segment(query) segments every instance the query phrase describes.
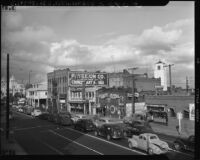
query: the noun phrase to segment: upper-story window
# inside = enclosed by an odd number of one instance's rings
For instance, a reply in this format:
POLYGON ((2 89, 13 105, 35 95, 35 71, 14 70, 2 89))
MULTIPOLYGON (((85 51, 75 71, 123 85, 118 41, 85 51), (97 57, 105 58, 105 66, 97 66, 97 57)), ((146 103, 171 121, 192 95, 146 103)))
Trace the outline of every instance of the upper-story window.
POLYGON ((157 69, 160 70, 162 68, 159 66, 157 66, 157 69))

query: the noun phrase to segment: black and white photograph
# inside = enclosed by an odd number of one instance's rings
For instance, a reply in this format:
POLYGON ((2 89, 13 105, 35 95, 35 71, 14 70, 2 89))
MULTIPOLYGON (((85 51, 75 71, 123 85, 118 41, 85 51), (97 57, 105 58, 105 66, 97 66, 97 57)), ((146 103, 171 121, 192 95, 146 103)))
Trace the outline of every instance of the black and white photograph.
POLYGON ((166 5, 160 6, 20 6, 4 7, 1 11, 1 129, 1 155, 115 155, 139 155, 144 156, 163 155, 170 160, 195 160, 195 48, 195 1, 170 1, 166 5))

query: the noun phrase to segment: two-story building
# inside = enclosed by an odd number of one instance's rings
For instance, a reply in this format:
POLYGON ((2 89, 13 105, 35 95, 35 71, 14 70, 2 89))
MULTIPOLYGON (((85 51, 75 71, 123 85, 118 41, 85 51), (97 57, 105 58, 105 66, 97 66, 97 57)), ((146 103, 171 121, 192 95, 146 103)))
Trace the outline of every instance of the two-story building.
POLYGON ((32 84, 32 87, 28 89, 27 89, 26 93, 26 97, 29 105, 30 105, 37 108, 38 107, 46 108, 47 106, 47 83, 45 82, 41 82, 43 83, 36 83, 32 84))
POLYGON ((50 106, 56 105, 58 112, 61 110, 67 110, 70 112, 78 112, 86 114, 96 114, 96 90, 97 90, 101 87, 107 87, 108 85, 108 78, 107 73, 88 72, 86 71, 71 71, 68 69, 65 69, 61 70, 56 70, 53 72, 47 74, 48 82, 48 101, 50 106), (53 100, 56 101, 53 105, 53 100))

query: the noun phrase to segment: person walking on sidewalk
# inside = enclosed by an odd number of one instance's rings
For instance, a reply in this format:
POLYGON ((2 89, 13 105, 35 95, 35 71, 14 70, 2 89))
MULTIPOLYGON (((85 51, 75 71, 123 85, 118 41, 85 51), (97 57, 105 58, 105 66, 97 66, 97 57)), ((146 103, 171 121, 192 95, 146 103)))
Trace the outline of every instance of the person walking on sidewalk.
POLYGON ((168 116, 167 111, 165 115, 166 121, 166 126, 168 126, 168 116))

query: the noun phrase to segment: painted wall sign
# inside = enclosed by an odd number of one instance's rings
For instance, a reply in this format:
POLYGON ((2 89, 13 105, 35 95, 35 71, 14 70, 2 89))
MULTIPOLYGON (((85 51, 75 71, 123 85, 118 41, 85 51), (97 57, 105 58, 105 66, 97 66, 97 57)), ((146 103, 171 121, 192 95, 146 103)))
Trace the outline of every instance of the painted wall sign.
POLYGON ((85 81, 85 86, 103 86, 108 85, 108 74, 106 73, 100 73, 84 72, 69 72, 69 85, 74 86, 82 86, 85 81))

